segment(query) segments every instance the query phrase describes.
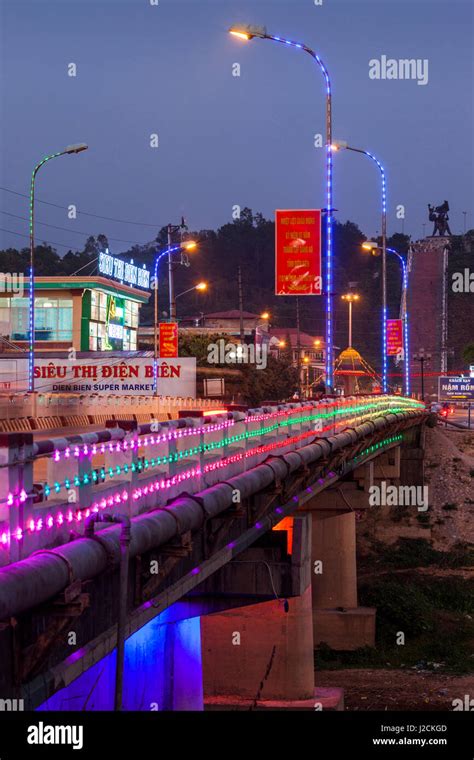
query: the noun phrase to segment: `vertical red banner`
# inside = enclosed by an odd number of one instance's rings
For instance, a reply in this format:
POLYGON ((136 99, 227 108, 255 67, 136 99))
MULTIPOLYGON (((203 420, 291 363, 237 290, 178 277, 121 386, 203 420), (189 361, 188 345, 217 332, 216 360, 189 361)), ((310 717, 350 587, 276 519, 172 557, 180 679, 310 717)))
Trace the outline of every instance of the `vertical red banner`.
POLYGON ((275 295, 322 295, 321 256, 321 209, 312 210, 276 210, 275 215, 275 295))
POLYGON ((159 323, 159 354, 160 358, 176 358, 178 355, 178 326, 177 322, 168 322, 164 323, 159 323))
POLYGON ((387 333, 387 356, 398 356, 403 349, 403 328, 401 319, 388 319, 386 323, 387 333))

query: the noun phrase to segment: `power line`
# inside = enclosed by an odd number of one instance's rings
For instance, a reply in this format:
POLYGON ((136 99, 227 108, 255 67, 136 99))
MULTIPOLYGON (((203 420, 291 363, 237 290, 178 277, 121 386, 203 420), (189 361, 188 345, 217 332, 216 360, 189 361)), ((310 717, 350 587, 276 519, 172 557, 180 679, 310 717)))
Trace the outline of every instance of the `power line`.
MULTIPOLYGON (((157 229, 157 224, 144 223, 117 219, 99 215, 90 212, 80 211, 78 213, 88 216, 118 223, 150 227, 157 229)), ((29 195, 22 193, 0 186, 0 190, 1 190, 14 195, 29 199, 29 195)), ((36 202, 41 203, 65 210, 68 210, 68 207, 35 198, 36 202)))
MULTIPOLYGON (((76 230, 53 225, 51 224, 38 221, 35 220, 35 224, 49 227, 55 229, 82 235, 95 237, 93 233, 81 231, 76 230)), ((119 239, 114 238, 107 235, 107 239, 116 242, 131 244, 144 245, 138 241, 135 241, 119 239)), ((0 213, 18 219, 25 221, 30 221, 27 217, 20 216, 7 211, 0 210, 0 213)))
MULTIPOLYGON (((46 240, 41 241, 51 246, 58 246, 66 248, 71 251, 71 246, 46 240)), ((0 232, 4 232, 18 236, 29 238, 29 235, 22 233, 20 233, 9 230, 2 228, 0 228, 0 232)), ((35 247, 39 246, 35 243, 35 247)))

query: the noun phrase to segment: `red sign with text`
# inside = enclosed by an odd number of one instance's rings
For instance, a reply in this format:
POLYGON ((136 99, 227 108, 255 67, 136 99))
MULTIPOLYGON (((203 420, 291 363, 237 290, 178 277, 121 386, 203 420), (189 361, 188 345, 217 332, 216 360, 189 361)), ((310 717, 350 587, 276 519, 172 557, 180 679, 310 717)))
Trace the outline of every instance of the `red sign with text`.
POLYGON ((322 295, 321 256, 321 209, 311 210, 275 210, 275 295, 322 295))
POLYGON ((178 324, 174 322, 159 323, 159 354, 160 358, 176 358, 178 355, 178 324))
POLYGON ((402 319, 388 319, 386 323, 387 331, 387 356, 398 356, 403 349, 403 334, 402 319))

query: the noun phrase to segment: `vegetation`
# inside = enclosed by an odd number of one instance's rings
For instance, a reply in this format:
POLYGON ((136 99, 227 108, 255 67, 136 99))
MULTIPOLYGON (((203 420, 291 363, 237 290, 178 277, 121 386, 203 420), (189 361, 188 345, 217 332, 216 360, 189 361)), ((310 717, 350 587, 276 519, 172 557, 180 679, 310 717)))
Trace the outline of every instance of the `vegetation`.
POLYGON ((365 647, 352 652, 336 652, 326 645, 321 646, 315 653, 316 669, 335 669, 347 667, 394 668, 406 667, 465 674, 473 671, 472 643, 474 636, 474 625, 471 617, 474 601, 474 582, 456 577, 432 577, 414 573, 409 576, 386 575, 378 577, 375 582, 362 584, 359 590, 360 605, 376 607, 377 611, 376 649, 365 647), (405 644, 396 644, 401 631, 405 638, 405 644))

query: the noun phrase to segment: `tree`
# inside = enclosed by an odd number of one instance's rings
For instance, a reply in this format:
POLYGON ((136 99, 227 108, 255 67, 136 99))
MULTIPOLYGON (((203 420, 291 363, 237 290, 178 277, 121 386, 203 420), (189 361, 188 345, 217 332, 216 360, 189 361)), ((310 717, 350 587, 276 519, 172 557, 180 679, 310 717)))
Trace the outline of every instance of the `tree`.
POLYGON ((472 343, 467 344, 463 350, 462 353, 462 357, 466 364, 474 364, 474 342, 470 342, 472 343))

